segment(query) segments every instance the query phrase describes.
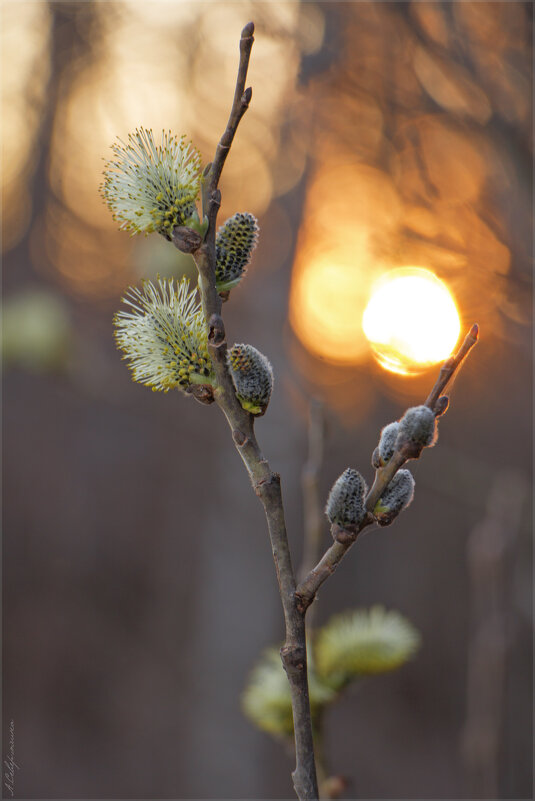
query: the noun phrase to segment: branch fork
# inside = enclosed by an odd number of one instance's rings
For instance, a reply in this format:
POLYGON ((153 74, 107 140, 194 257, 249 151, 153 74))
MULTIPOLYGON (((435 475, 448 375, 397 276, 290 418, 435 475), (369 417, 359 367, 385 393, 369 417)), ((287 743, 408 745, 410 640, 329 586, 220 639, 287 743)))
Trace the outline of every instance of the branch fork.
MULTIPOLYGON (((374 482, 366 497, 365 506, 368 513, 364 518, 355 531, 341 529, 336 523, 332 526, 331 533, 335 541, 318 563, 309 573, 296 589, 299 607, 304 613, 312 603, 320 586, 333 574, 340 562, 363 529, 375 522, 373 511, 378 501, 397 472, 408 460, 419 458, 424 447, 415 443, 404 443, 392 456, 386 465, 377 469, 374 482)), ((450 400, 441 394, 453 378, 471 349, 478 342, 478 326, 474 325, 467 334, 457 354, 446 361, 440 371, 439 376, 424 405, 432 409, 437 417, 444 413, 450 400)))
MULTIPOLYGON (((243 409, 237 398, 226 360, 227 344, 224 324, 221 316, 222 298, 217 291, 215 281, 215 236, 217 215, 221 204, 221 193, 218 187, 220 176, 239 124, 251 102, 252 90, 245 85, 253 40, 254 25, 251 21, 242 31, 240 43, 240 59, 233 102, 227 126, 217 146, 213 162, 207 165, 202 176, 202 217, 208 224, 203 241, 195 230, 174 228, 172 240, 177 248, 193 254, 199 273, 199 289, 208 332, 208 346, 215 378, 215 387, 191 387, 191 394, 203 403, 216 402, 223 412, 231 429, 233 441, 246 467, 255 492, 264 506, 285 620, 286 638, 280 653, 290 686, 294 727, 296 767, 292 774, 295 791, 300 801, 317 801, 318 793, 308 686, 305 616, 319 588, 335 570, 362 530, 374 522, 373 509, 397 470, 410 458, 418 458, 421 450, 402 448, 394 454, 386 466, 377 470, 374 483, 367 496, 365 505, 367 512, 360 524, 346 528, 334 524, 331 530, 334 541, 315 567, 311 569, 301 583, 297 585, 290 554, 284 516, 280 476, 272 471, 256 440, 253 415, 243 409)), ((425 403, 439 416, 447 409, 448 399, 441 394, 478 338, 476 325, 467 336, 458 354, 443 365, 438 379, 425 403)))

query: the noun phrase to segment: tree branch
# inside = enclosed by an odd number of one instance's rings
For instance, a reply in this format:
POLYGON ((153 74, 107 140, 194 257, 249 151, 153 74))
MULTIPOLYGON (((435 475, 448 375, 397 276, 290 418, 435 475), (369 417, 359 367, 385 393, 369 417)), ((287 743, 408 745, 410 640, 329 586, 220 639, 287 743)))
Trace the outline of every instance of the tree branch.
POLYGON ((199 288, 208 331, 208 347, 215 376, 214 399, 223 412, 231 429, 234 443, 246 467, 255 491, 264 506, 285 620, 286 638, 280 653, 290 686, 294 726, 296 766, 292 776, 295 790, 300 801, 316 801, 318 797, 308 686, 305 617, 299 609, 295 592, 296 586, 287 537, 279 475, 273 472, 260 450, 254 431, 254 417, 243 409, 236 397, 234 386, 227 368, 226 354, 227 348, 225 329, 221 315, 222 302, 215 285, 215 233, 217 216, 221 200, 218 182, 239 123, 249 104, 252 93, 250 89, 244 90, 253 39, 254 25, 250 22, 242 31, 240 46, 240 61, 233 104, 227 127, 217 147, 214 161, 204 170, 202 195, 203 215, 208 218, 209 223, 204 242, 193 254, 199 271, 199 288))
POLYGON ((254 23, 250 22, 242 30, 240 42, 240 60, 233 102, 227 126, 217 147, 215 157, 210 170, 210 187, 212 191, 217 188, 220 176, 240 121, 247 109, 252 97, 252 88, 245 89, 245 85, 251 52, 254 41, 254 23))
MULTIPOLYGON (((377 470, 373 484, 366 497, 365 506, 368 513, 359 525, 350 529, 342 529, 335 523, 331 528, 331 533, 335 542, 327 550, 319 562, 299 585, 296 591, 301 611, 305 613, 314 600, 317 592, 322 584, 334 573, 337 567, 362 530, 375 522, 372 512, 377 502, 396 473, 408 459, 419 458, 422 448, 416 451, 410 446, 404 446, 394 452, 386 465, 377 470)), ((443 365, 433 388, 425 403, 438 416, 444 413, 448 405, 447 398, 441 395, 478 339, 478 325, 473 325, 456 355, 448 359, 443 365)))
POLYGON ((479 330, 478 325, 475 323, 465 337, 464 341, 456 355, 445 362, 440 371, 439 376, 424 405, 436 412, 436 405, 439 398, 448 384, 453 378, 471 349, 478 342, 479 330))
POLYGON ((304 533, 304 544, 302 561, 299 571, 300 578, 304 578, 316 563, 321 553, 321 543, 323 528, 322 504, 320 500, 319 489, 319 476, 323 460, 325 425, 323 402, 313 399, 309 405, 308 434, 308 457, 302 471, 301 480, 303 499, 304 533))
MULTIPOLYGON (((208 330, 208 347, 215 377, 213 398, 222 410, 231 429, 234 443, 245 465, 255 491, 264 506, 285 620, 286 639, 280 653, 290 686, 294 726, 296 766, 292 776, 295 790, 300 801, 316 801, 318 797, 308 686, 305 615, 320 586, 333 572, 362 529, 374 521, 371 511, 398 468, 409 458, 417 458, 418 454, 403 449, 396 453, 385 467, 378 470, 366 502, 368 513, 361 525, 350 532, 333 525, 332 532, 335 541, 297 589, 288 545, 279 475, 273 472, 260 449, 255 436, 253 416, 244 410, 237 399, 226 361, 227 346, 225 329, 221 315, 222 300, 217 291, 215 281, 215 243, 217 215, 221 204, 221 194, 218 187, 219 179, 239 124, 250 103, 252 91, 244 88, 253 41, 254 25, 250 22, 242 31, 240 43, 240 59, 233 103, 226 129, 217 145, 214 161, 204 169, 202 184, 202 210, 208 226, 204 240, 193 254, 199 271, 199 289, 208 330)), ((477 326, 474 326, 456 356, 446 362, 426 403, 438 415, 445 411, 448 401, 440 395, 477 339, 477 326)), ((175 246, 194 247, 189 239, 184 246, 183 231, 174 236, 175 246)))

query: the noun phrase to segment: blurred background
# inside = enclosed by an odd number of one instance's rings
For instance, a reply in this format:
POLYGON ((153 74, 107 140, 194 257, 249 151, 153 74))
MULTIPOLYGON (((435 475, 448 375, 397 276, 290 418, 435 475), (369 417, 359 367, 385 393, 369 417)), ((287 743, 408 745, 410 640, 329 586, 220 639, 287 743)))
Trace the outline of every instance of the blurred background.
POLYGON ((220 413, 175 393, 156 395, 133 383, 112 342, 112 317, 128 284, 156 274, 194 276, 194 265, 156 234, 144 239, 119 232, 97 191, 112 142, 140 125, 188 134, 208 161, 224 128, 234 89, 240 30, 251 18, 257 26, 249 76, 254 96, 224 170, 220 222, 238 210, 258 216, 262 234, 248 276, 224 309, 229 342, 250 342, 271 358, 276 375, 275 396, 256 430, 273 468, 281 473, 294 561, 298 566, 304 545, 301 475, 306 458, 309 399, 324 403, 327 436, 320 477, 321 499, 347 465, 373 479, 369 460, 381 427, 426 398, 438 369, 392 372, 381 367, 362 331, 361 316, 377 276, 411 264, 429 269, 450 288, 465 331, 477 320, 482 337, 454 388, 438 446, 410 465, 416 480, 416 501, 391 528, 364 534, 322 593, 315 612, 318 625, 338 611, 380 603, 403 612, 423 635, 417 658, 392 675, 365 680, 327 714, 324 748, 331 771, 347 777, 346 798, 532 798, 531 460, 532 3, 519 2, 122 2, 2 2, 4 505, 4 753, 11 719, 15 728, 15 798, 291 798, 291 756, 242 716, 240 695, 261 650, 283 639, 282 615, 264 519, 220 413))

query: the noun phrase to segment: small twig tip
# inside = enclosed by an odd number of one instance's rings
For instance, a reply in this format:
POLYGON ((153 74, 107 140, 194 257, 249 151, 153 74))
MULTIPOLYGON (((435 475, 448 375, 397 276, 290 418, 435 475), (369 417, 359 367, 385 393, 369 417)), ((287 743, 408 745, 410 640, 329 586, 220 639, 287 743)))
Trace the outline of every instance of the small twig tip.
POLYGON ((242 39, 252 37, 255 29, 254 22, 251 21, 244 27, 242 31, 241 36, 242 39))
POLYGON ((479 327, 477 323, 474 323, 470 330, 469 334, 473 339, 478 340, 479 336, 479 327))

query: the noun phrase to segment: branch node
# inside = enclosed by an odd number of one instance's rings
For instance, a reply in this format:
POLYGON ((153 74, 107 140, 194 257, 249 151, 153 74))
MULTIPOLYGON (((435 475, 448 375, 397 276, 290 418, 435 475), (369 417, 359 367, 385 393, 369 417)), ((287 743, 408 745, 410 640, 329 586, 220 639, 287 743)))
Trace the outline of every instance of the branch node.
POLYGON ((238 429, 233 429, 232 434, 233 440, 237 447, 242 447, 248 442, 248 437, 242 431, 238 429))
POLYGON ((225 331, 223 321, 220 315, 214 313, 210 316, 209 323, 209 327, 208 340, 210 344, 217 346, 224 342, 225 338, 225 331))
POLYGON ((210 199, 210 204, 219 208, 221 204, 221 190, 217 189, 212 192, 210 199))
POLYGON ((185 226, 177 226, 173 228, 172 237, 173 243, 177 249, 184 253, 189 254, 193 253, 198 250, 202 242, 202 238, 199 233, 185 226))
POLYGON ((207 385, 191 384, 186 388, 186 393, 191 395, 200 403, 208 405, 212 404, 215 400, 212 385, 207 385))
POLYGON ((280 475, 272 471, 267 477, 263 478, 256 482, 253 482, 253 487, 257 495, 260 495, 263 491, 268 489, 273 486, 277 486, 280 487, 280 475))
POLYGON ((301 645, 290 645, 286 644, 281 648, 280 653, 283 666, 287 674, 303 672, 306 666, 306 648, 301 645))
POLYGON ((245 91, 242 96, 241 101, 242 106, 249 106, 250 102, 252 98, 252 88, 250 87, 245 90, 245 91))
POLYGON ((313 595, 312 598, 305 597, 305 595, 297 591, 295 595, 297 603, 297 609, 301 615, 305 615, 308 609, 312 602, 316 598, 313 595))
POLYGON ((348 525, 344 528, 335 522, 331 527, 331 534, 334 540, 343 545, 351 545, 356 539, 360 529, 355 525, 348 525))

